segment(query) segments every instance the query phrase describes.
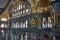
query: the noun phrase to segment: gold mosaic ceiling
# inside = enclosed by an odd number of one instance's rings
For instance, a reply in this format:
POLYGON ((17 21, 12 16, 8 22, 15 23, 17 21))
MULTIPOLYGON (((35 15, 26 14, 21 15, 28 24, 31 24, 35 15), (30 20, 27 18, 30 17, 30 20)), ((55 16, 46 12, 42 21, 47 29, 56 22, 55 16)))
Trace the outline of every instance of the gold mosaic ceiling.
MULTIPOLYGON (((40 0, 38 6, 41 7, 45 7, 50 5, 50 4, 49 0, 40 0)), ((8 16, 8 9, 6 9, 4 13, 0 16, 0 18, 5 17, 3 18, 8 18, 9 14, 8 16)), ((35 6, 37 0, 32 0, 35 6)), ((13 5, 15 3, 14 1, 13 5)), ((17 0, 17 1, 18 1, 19 0, 17 0)))
POLYGON ((7 18, 8 20, 8 10, 6 9, 4 13, 0 16, 0 18, 7 18))

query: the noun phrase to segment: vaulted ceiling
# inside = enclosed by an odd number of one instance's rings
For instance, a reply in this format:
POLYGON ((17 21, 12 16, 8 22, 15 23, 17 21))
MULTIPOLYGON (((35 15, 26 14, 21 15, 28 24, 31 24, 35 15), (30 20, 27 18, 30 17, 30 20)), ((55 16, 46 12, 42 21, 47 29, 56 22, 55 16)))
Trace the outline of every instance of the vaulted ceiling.
POLYGON ((9 4, 11 0, 0 0, 0 17, 4 11, 5 11, 9 4))
MULTIPOLYGON (((2 1, 2 0, 0 0, 0 19, 1 17, 5 17, 8 18, 8 9, 7 8, 10 2, 11 2, 11 0, 4 0, 2 1), (5 12, 4 11, 5 11, 5 12), (3 13, 4 12, 4 13, 3 13)), ((42 0, 40 0, 40 4, 45 4, 45 5, 43 5, 44 7, 50 4, 48 0, 43 0, 43 1, 42 0), (44 1, 44 2, 43 1, 44 1)), ((34 3, 35 3, 35 0, 34 0, 34 3)), ((55 0, 52 0, 52 1, 55 1, 55 0)), ((14 4, 15 2, 13 3, 14 4)))

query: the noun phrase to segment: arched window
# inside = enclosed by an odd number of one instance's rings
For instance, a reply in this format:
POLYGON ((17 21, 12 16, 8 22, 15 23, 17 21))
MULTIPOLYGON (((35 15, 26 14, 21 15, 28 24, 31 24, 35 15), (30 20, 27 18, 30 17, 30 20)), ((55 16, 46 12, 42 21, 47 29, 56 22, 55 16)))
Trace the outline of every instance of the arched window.
POLYGON ((16 3, 13 7, 12 12, 12 16, 14 17, 17 16, 15 17, 20 16, 29 15, 31 12, 31 7, 29 2, 27 1, 20 1, 16 3))
POLYGON ((56 26, 55 25, 55 15, 54 10, 52 6, 49 6, 44 9, 44 13, 43 22, 42 21, 43 25, 43 26, 51 28, 50 27, 56 26), (48 11, 47 12, 47 10, 48 10, 48 11), (45 18, 45 19, 44 20, 44 18, 45 18), (45 22, 45 20, 46 20, 46 21, 45 22))

